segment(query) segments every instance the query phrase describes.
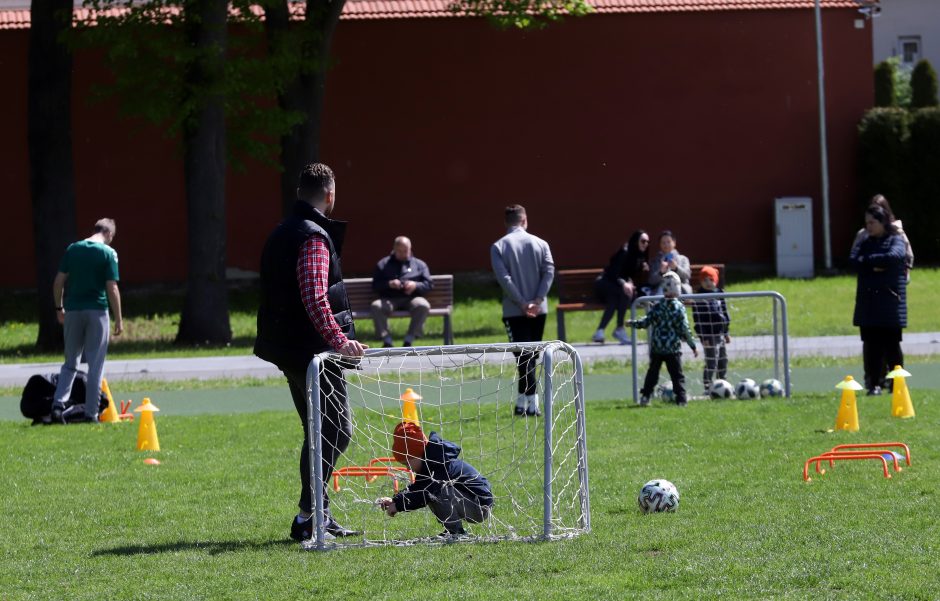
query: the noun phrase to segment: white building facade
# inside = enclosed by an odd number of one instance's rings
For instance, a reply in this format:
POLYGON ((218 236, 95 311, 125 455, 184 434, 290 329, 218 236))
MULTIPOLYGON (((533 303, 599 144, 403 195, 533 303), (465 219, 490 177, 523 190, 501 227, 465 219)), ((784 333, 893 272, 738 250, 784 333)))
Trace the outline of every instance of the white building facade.
POLYGON ((940 0, 880 0, 880 11, 872 20, 874 65, 893 56, 899 56, 902 64, 911 67, 923 58, 929 60, 935 70, 940 71, 940 0))

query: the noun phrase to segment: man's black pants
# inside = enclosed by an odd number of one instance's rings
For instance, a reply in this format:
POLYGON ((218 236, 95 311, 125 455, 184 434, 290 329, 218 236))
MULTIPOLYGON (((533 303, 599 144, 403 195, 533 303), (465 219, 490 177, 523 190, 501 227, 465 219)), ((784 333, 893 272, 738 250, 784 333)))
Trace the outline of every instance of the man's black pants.
MULTIPOLYGON (((503 318, 510 342, 520 343, 525 342, 537 342, 542 340, 546 319, 545 313, 532 318, 524 316, 510 317, 503 318)), ((536 368, 538 353, 527 351, 514 353, 517 359, 517 367, 519 375, 518 384, 518 394, 533 395, 537 390, 536 368)))
MULTIPOLYGON (((324 511, 328 513, 329 500, 327 492, 329 482, 336 460, 346 449, 350 443, 352 432, 351 416, 347 399, 346 384, 340 367, 334 362, 326 361, 319 379, 321 395, 320 407, 322 416, 321 425, 324 511)), ((285 371, 292 398, 301 422, 304 433, 303 445, 300 452, 300 468, 301 490, 299 505, 301 511, 313 513, 314 509, 311 487, 311 470, 309 454, 309 443, 310 439, 307 425, 306 372, 285 371)))

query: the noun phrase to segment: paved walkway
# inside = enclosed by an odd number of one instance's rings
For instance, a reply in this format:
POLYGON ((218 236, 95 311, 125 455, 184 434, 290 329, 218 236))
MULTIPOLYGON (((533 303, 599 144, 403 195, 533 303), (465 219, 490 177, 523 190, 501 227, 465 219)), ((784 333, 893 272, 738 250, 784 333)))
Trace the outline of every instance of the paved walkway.
MULTIPOLYGON (((188 358, 183 359, 167 358, 129 360, 108 360, 105 369, 106 378, 113 382, 137 379, 172 380, 237 378, 278 376, 280 372, 271 364, 250 356, 237 356, 188 358)), ((861 357, 861 343, 858 336, 790 338, 789 343, 790 356, 861 357)), ((0 386, 23 386, 31 375, 58 372, 60 363, 24 363, 0 365, 0 386)), ((627 360, 631 355, 631 347, 613 344, 573 344, 584 362, 612 359, 627 360)), ((930 333, 909 333, 904 334, 903 351, 909 355, 940 354, 940 332, 930 333)), ((736 337, 728 347, 730 356, 767 356, 772 353, 772 338, 762 337, 736 337)), ((643 357, 646 353, 646 344, 640 344, 637 349, 643 357)))

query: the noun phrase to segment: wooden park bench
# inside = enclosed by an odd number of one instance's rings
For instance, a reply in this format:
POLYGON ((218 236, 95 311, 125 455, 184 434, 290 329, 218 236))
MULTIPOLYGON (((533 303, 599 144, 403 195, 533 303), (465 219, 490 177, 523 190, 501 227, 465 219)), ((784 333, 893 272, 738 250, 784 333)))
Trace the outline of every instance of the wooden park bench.
MULTIPOLYGON (((558 338, 562 341, 566 341, 565 318, 565 313, 579 311, 602 311, 606 307, 597 301, 594 282, 604 269, 594 268, 591 269, 574 269, 557 271, 555 279, 559 296, 559 303, 556 308, 557 330, 558 338)), ((706 264, 692 264, 691 270, 690 284, 694 290, 698 288, 701 275, 701 270, 706 264)), ((717 269, 719 273, 719 286, 724 286, 725 278, 725 271, 724 264, 709 264, 717 269)), ((641 282, 637 284, 640 288, 646 282, 641 282)))
MULTIPOLYGON (((453 275, 431 275, 433 287, 425 297, 430 302, 430 309, 429 316, 438 316, 443 317, 444 331, 444 344, 449 345, 454 343, 451 317, 453 309, 453 275)), ((352 278, 344 280, 346 290, 354 320, 367 320, 371 323, 371 303, 378 298, 378 294, 372 290, 372 278, 352 278)), ((411 318, 408 311, 393 311, 390 317, 395 318, 411 318)))

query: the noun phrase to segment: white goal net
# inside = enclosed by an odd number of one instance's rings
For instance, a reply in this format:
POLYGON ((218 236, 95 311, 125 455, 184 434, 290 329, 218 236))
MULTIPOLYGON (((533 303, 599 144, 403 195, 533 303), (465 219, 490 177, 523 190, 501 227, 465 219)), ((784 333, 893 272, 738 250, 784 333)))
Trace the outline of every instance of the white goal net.
POLYGON ((322 549, 346 546, 431 544, 454 541, 541 540, 574 536, 590 529, 582 365, 574 348, 559 342, 403 348, 370 350, 353 365, 343 364, 343 381, 336 386, 320 376, 343 358, 330 352, 314 358, 307 375, 311 439, 311 489, 317 507, 314 516, 322 516, 323 487, 328 496, 329 513, 342 525, 362 534, 333 540, 319 525, 305 548, 322 549), (334 460, 332 472, 324 479, 322 430, 328 434, 343 384, 352 426, 349 446, 334 460), (427 454, 425 470, 394 460, 395 428, 410 418, 430 440, 423 452, 407 447, 408 455, 427 454), (409 498, 427 506, 389 516, 375 501, 414 491, 425 491, 409 498), (517 415, 517 400, 534 371, 538 415, 528 396, 530 414, 517 415), (474 468, 489 484, 481 483, 461 462, 474 468), (447 459, 438 463, 441 449, 447 449, 447 459), (442 514, 441 505, 451 508, 450 518, 442 514), (454 489, 462 505, 453 504, 454 489), (444 440, 460 447, 455 458, 454 448, 444 440), (469 506, 481 511, 464 511, 469 506))
MULTIPOLYGON (((696 294, 682 295, 680 299, 686 307, 690 327, 695 335, 699 356, 695 359, 686 343, 682 341, 682 365, 688 399, 710 398, 715 380, 726 380, 732 387, 732 396, 741 380, 752 380, 759 386, 770 379, 779 382, 779 395, 790 397, 790 381, 788 319, 786 299, 776 291, 751 291, 749 292, 696 294)), ((633 399, 639 400, 649 366, 650 350, 646 343, 649 339, 648 331, 634 329, 632 353, 633 399)), ((673 389, 667 369, 663 364, 652 398, 671 403, 673 389)), ((636 298, 631 309, 632 318, 640 318, 650 305, 664 298, 659 295, 636 298)))

